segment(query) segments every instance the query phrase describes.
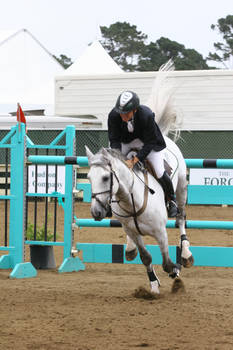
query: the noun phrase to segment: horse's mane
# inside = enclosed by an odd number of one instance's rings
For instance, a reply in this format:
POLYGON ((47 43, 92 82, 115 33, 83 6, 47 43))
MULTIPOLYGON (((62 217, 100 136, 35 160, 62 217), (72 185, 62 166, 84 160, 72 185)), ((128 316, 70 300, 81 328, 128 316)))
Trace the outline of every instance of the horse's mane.
POLYGON ((91 160, 90 163, 90 165, 98 165, 107 166, 109 163, 105 153, 107 151, 108 154, 117 159, 118 159, 124 163, 124 162, 126 159, 126 158, 120 151, 120 150, 108 148, 104 148, 102 147, 94 156, 91 160))
POLYGON ((116 149, 106 148, 104 149, 107 150, 108 153, 115 158, 116 158, 122 161, 123 163, 126 159, 126 157, 122 154, 120 150, 116 149))
POLYGON ((174 63, 171 58, 168 62, 161 67, 156 76, 151 92, 150 96, 145 104, 150 107, 155 114, 155 119, 161 130, 164 135, 170 133, 174 135, 175 140, 179 139, 181 126, 183 121, 183 115, 174 106, 174 93, 177 87, 173 84, 172 84, 170 79, 167 79, 170 72, 174 70, 174 63))

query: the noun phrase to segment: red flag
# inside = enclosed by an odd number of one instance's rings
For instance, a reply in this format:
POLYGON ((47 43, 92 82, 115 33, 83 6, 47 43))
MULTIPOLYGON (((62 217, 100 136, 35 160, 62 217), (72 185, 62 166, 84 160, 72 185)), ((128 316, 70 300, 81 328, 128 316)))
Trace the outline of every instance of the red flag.
POLYGON ((17 112, 16 114, 17 118, 18 123, 19 121, 19 126, 20 128, 20 124, 21 122, 25 124, 25 128, 27 133, 26 123, 26 119, 23 111, 19 103, 17 105, 17 112))

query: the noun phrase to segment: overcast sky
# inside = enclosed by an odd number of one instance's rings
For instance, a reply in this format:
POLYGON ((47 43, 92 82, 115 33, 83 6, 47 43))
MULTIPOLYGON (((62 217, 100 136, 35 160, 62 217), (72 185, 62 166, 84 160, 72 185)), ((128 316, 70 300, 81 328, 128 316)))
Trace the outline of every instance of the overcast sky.
POLYGON ((0 0, 1 7, 0 16, 0 29, 9 29, 18 30, 24 28, 28 30, 51 52, 56 55, 65 54, 74 61, 83 51, 89 43, 96 39, 98 35, 98 25, 107 26, 118 21, 123 22, 125 21, 137 26, 137 29, 148 35, 149 41, 155 41, 162 36, 194 49, 206 57, 210 51, 214 51, 213 43, 223 38, 210 28, 211 24, 216 24, 218 19, 233 13, 233 0, 227 0, 143 0, 65 0, 0 0))

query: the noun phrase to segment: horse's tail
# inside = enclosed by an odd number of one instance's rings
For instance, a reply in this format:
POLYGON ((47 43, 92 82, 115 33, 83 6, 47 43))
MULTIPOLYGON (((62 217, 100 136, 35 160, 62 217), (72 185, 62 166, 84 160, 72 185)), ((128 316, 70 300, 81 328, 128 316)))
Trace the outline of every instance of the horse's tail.
POLYGON ((168 78, 170 71, 174 70, 174 63, 171 58, 167 63, 160 67, 160 68, 153 84, 152 90, 149 98, 146 105, 150 107, 155 114, 155 119, 160 128, 161 132, 165 135, 171 133, 175 136, 175 140, 179 139, 181 124, 182 126, 182 115, 175 109, 173 100, 173 96, 175 91, 175 87, 168 78))

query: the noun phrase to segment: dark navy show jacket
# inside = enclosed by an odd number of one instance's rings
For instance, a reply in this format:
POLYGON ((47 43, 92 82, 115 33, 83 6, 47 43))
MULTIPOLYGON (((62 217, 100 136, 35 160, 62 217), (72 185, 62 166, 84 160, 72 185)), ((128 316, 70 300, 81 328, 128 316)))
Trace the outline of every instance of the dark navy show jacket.
POLYGON ((120 114, 113 109, 108 116, 108 135, 110 143, 110 147, 116 149, 121 149, 121 143, 128 143, 138 138, 144 143, 144 145, 141 150, 138 151, 137 156, 141 162, 144 160, 150 152, 151 150, 160 151, 166 147, 166 144, 163 136, 154 118, 154 113, 146 106, 140 105, 137 109, 133 119, 134 129, 133 133, 128 131, 127 122, 122 121, 120 114))

